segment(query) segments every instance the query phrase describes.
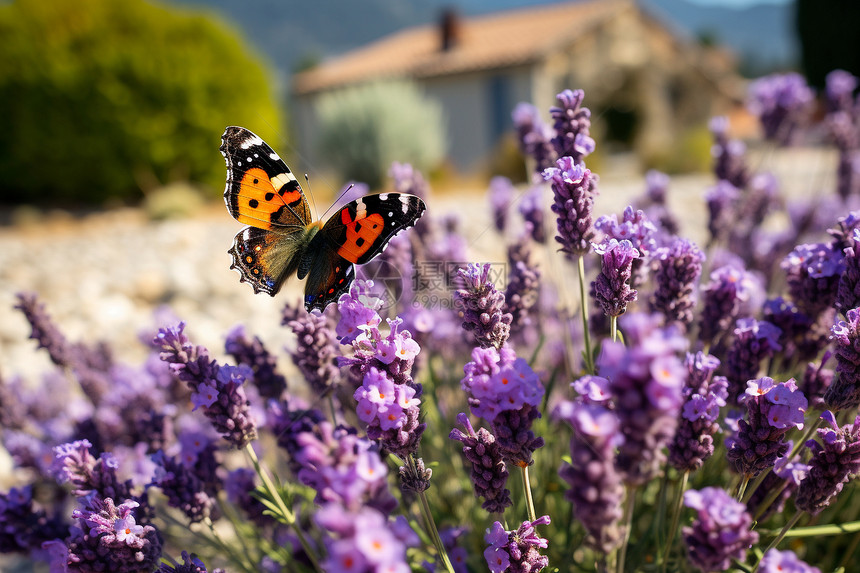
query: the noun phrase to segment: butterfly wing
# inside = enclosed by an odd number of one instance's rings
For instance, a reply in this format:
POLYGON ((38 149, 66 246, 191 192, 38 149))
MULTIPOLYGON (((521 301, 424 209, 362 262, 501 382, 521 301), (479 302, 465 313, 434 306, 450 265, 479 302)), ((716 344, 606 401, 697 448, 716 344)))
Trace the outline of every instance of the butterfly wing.
POLYGON ((328 220, 311 242, 306 256, 311 257, 307 266, 308 271, 305 295, 305 305, 309 311, 314 308, 322 310, 348 290, 354 278, 353 263, 360 264, 366 263, 383 251, 391 238, 399 232, 414 225, 426 208, 422 200, 414 195, 395 193, 382 194, 365 196, 347 204, 328 220))
POLYGON ((250 226, 243 229, 235 237, 229 253, 232 257, 231 268, 240 272, 240 281, 250 283, 255 293, 262 292, 274 296, 289 276, 296 271, 307 236, 306 230, 310 216, 310 208, 299 184, 284 161, 260 138, 245 128, 232 126, 225 129, 220 148, 227 164, 227 177, 224 197, 228 210, 235 219, 250 226))
POLYGON ((283 160, 260 138, 245 128, 230 126, 223 132, 220 150, 227 164, 227 178, 224 197, 228 209, 232 216, 240 222, 262 229, 286 232, 302 231, 311 219, 310 208, 298 181, 283 160))
POLYGON ((233 245, 228 252, 233 259, 230 269, 236 269, 240 274, 240 282, 248 282, 253 288, 255 293, 264 292, 272 296, 278 292, 288 277, 294 273, 300 257, 304 233, 285 234, 272 232, 249 226, 241 230, 234 238, 233 245))
POLYGON ((355 277, 354 265, 341 257, 331 250, 324 247, 316 256, 308 274, 305 289, 305 307, 308 312, 315 308, 322 311, 332 302, 337 301, 342 294, 346 293, 355 277))
POLYGON ((320 233, 328 244, 340 257, 357 264, 366 263, 384 250, 391 238, 399 232, 413 225, 423 214, 426 208, 424 203, 418 196, 393 192, 365 196, 349 203, 343 207, 326 222, 320 233))

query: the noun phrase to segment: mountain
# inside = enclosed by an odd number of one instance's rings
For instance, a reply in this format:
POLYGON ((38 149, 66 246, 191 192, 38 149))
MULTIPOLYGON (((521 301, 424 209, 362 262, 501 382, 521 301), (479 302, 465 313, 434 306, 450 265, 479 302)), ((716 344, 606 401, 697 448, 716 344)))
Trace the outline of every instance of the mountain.
MULTIPOLYGON (((242 30, 245 36, 269 61, 285 82, 296 68, 316 60, 337 55, 409 26, 435 22, 444 8, 453 5, 449 0, 316 0, 312 3, 305 0, 170 0, 172 4, 205 8, 215 12, 242 30)), ((743 70, 753 74, 765 73, 773 69, 789 67, 796 61, 798 52, 794 40, 791 4, 760 4, 742 9, 690 3, 686 0, 639 0, 644 8, 681 31, 694 37, 706 36, 733 49, 740 56, 743 70)), ((462 15, 469 16, 520 7, 551 3, 544 0, 460 0, 455 6, 462 15)))

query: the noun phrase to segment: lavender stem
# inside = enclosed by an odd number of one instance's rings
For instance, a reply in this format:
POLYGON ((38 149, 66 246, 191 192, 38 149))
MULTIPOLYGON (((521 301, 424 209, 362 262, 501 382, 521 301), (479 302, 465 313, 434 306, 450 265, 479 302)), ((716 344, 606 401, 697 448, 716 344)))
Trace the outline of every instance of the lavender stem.
POLYGON ((536 521, 536 516, 530 484, 528 470, 528 466, 520 466, 523 486, 526 498, 526 504, 529 521, 536 521))
POLYGON ((624 568, 626 557, 627 548, 629 544, 635 500, 636 487, 628 485, 626 498, 624 503, 625 507, 622 522, 624 529, 624 538, 618 552, 618 558, 616 564, 616 573, 624 573, 624 568))
POLYGON ((666 565, 678 528, 681 510, 683 503, 683 494, 687 484, 689 476, 689 471, 683 471, 675 493, 675 498, 673 506, 672 520, 662 559, 662 570, 666 571, 666 565))
POLYGON ((580 304, 583 327, 584 342, 585 348, 584 355, 586 370, 586 374, 595 374, 591 346, 588 321, 588 317, 587 298, 585 288, 585 280, 584 255, 578 256, 578 270, 580 297, 580 304))
POLYGON ((303 548, 308 558, 311 562, 315 570, 322 573, 322 570, 316 557, 301 528, 296 526, 295 516, 286 506, 280 494, 271 479, 267 471, 262 468, 259 460, 250 442, 245 447, 246 452, 250 458, 256 472, 260 478, 281 512, 283 517, 287 523, 292 528, 303 548))

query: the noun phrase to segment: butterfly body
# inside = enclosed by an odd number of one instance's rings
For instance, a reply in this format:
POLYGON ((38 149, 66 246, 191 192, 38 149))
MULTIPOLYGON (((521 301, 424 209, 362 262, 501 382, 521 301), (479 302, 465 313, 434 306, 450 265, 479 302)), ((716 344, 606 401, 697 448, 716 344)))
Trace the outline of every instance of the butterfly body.
POLYGON ((240 281, 250 283, 255 293, 262 292, 274 296, 291 275, 306 280, 305 303, 306 309, 323 308, 347 291, 355 275, 354 264, 364 264, 382 252, 390 239, 399 232, 414 225, 426 208, 418 196, 399 193, 385 193, 364 196, 343 206, 325 222, 312 220, 309 205, 298 182, 283 160, 261 139, 245 128, 228 127, 222 137, 221 151, 227 164, 227 179, 224 196, 227 209, 235 219, 248 225, 237 234, 229 251, 233 259, 231 267, 240 273, 240 281))

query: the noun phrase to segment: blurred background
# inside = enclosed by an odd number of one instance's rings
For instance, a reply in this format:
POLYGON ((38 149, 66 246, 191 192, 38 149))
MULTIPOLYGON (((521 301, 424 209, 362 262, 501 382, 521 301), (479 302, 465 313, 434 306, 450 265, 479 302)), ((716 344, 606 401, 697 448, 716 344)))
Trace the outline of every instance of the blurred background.
MULTIPOLYGON (((386 188, 391 161, 408 162, 423 172, 436 192, 432 209, 465 212, 464 201, 475 202, 484 213, 488 178, 499 174, 524 183, 527 172, 516 143, 511 114, 518 102, 530 102, 545 114, 563 88, 584 88, 598 148, 588 165, 602 176, 599 213, 623 210, 625 198, 642 191, 644 171, 652 167, 677 176, 675 198, 694 197, 688 224, 693 235, 700 228, 701 192, 711 181, 708 120, 716 114, 729 116, 732 136, 754 142, 760 127, 744 107, 748 80, 774 71, 800 70, 819 89, 827 72, 838 67, 860 75, 860 4, 849 0, 604 0, 565 2, 522 0, 318 0, 312 3, 280 0, 172 0, 23 0, 0 2, 0 283, 0 372, 28 369, 34 360, 23 319, 11 311, 16 291, 38 291, 72 338, 94 334, 124 340, 165 304, 202 330, 200 342, 218 346, 225 325, 239 321, 270 325, 272 336, 279 336, 271 317, 282 304, 251 293, 229 269, 227 249, 240 226, 229 218, 220 200, 226 168, 217 148, 225 125, 244 125, 270 143, 297 173, 310 173, 312 199, 320 216, 346 181, 361 181, 374 190, 386 188)), ((790 150, 769 160, 789 170, 804 165, 805 175, 788 179, 801 189, 818 174, 833 171, 827 149, 820 146, 801 156, 790 150)), ((478 239, 491 223, 477 215, 462 230, 480 254, 478 239)), ((287 296, 300 296, 292 282, 287 296)))

